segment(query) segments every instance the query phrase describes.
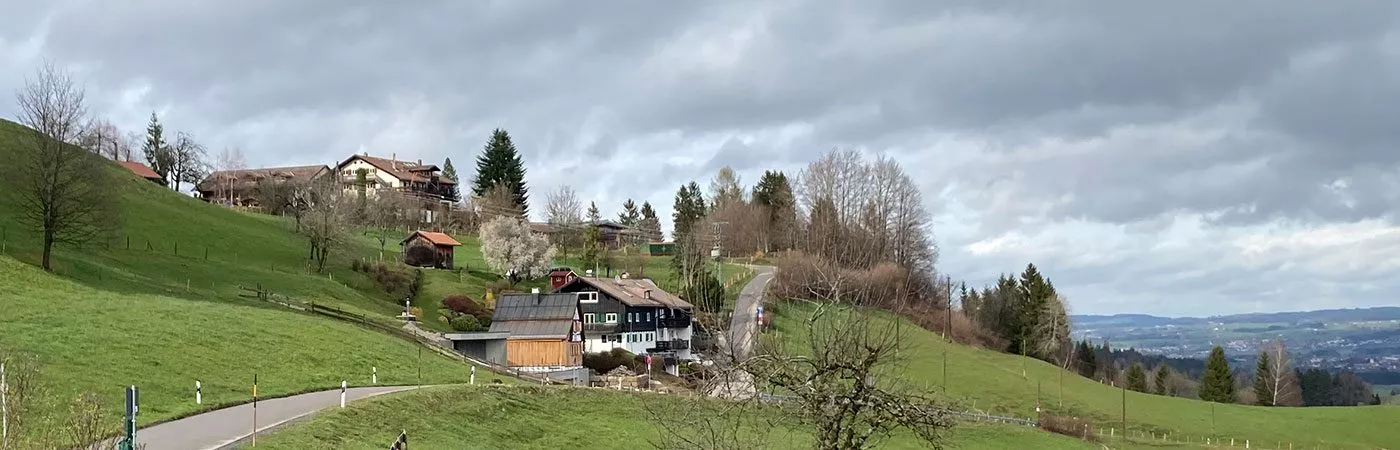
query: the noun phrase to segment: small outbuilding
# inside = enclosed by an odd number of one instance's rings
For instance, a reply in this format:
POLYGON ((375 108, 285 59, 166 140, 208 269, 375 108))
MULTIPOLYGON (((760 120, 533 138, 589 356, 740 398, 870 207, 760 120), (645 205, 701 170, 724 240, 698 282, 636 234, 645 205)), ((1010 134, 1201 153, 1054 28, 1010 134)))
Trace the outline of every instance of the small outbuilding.
POLYGON ((418 230, 411 234, 401 242, 404 263, 415 267, 432 267, 446 269, 454 268, 454 248, 463 244, 444 233, 418 230))

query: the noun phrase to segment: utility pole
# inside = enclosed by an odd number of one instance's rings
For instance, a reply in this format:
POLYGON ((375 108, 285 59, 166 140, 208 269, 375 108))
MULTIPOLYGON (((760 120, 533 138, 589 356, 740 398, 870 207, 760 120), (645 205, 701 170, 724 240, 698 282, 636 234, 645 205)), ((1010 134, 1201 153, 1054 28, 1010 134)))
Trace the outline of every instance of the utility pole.
POLYGON ((8 418, 7 395, 7 390, 5 364, 0 361, 0 448, 8 448, 8 418))
POLYGON ((1127 435, 1126 408, 1126 383, 1121 386, 1122 396, 1122 420, 1122 426, 1124 430, 1125 438, 1127 435))
POLYGON ((946 315, 947 321, 944 332, 946 338, 951 342, 951 317, 953 298, 953 288, 951 275, 946 276, 947 284, 947 292, 948 294, 946 308, 946 315))

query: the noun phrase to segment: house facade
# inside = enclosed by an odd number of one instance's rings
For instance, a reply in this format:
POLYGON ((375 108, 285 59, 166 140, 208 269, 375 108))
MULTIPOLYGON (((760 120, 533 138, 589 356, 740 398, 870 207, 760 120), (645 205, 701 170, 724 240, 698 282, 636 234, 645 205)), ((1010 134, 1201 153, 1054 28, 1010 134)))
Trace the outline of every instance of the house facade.
POLYGON ((632 279, 619 276, 615 278, 577 277, 555 290, 556 294, 571 294, 576 296, 582 315, 583 328, 587 335, 583 349, 590 353, 606 352, 620 347, 634 354, 651 354, 683 360, 694 360, 691 348, 693 305, 659 288, 650 279, 632 279))
POLYGON ((305 185, 329 173, 330 169, 327 165, 311 165, 309 166, 298 166, 216 171, 211 173, 194 188, 200 197, 208 202, 228 205, 251 206, 259 206, 258 188, 266 184, 289 184, 305 185))
POLYGON ((365 172, 365 187, 368 192, 376 192, 387 189, 392 189, 410 196, 434 202, 453 203, 452 188, 456 186, 456 180, 444 177, 437 165, 425 164, 420 160, 414 162, 397 160, 395 154, 389 159, 361 154, 353 155, 336 166, 334 170, 338 178, 349 190, 358 189, 360 170, 365 172))

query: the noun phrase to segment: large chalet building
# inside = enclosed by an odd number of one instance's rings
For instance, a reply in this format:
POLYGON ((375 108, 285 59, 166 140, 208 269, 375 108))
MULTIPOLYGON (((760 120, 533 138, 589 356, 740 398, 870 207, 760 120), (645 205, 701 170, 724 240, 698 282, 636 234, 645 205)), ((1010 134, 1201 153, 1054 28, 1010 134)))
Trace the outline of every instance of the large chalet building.
POLYGON ((649 279, 633 279, 620 276, 615 278, 601 278, 580 275, 554 290, 557 294, 568 293, 577 295, 585 333, 584 350, 590 353, 606 352, 620 347, 634 354, 655 354, 680 360, 694 360, 691 348, 693 305, 672 294, 661 289, 649 279))
POLYGON ((358 189, 359 172, 364 170, 366 190, 372 192, 388 189, 392 189, 410 196, 443 203, 453 203, 452 191, 458 182, 442 175, 439 167, 432 164, 425 164, 420 160, 413 162, 396 160, 396 155, 390 158, 374 157, 366 154, 353 155, 336 166, 333 170, 347 189, 358 189))

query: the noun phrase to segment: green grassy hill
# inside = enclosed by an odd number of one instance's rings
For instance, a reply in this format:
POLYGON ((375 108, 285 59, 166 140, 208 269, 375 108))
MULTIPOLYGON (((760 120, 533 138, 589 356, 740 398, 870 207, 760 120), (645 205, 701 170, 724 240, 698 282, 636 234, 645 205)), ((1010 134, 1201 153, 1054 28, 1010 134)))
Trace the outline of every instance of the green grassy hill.
MULTIPOLYGON (((1100 430, 1116 429, 1121 435, 1124 410, 1129 430, 1202 442, 1208 435, 1242 443, 1248 439, 1265 449, 1288 443, 1332 449, 1393 448, 1400 444, 1400 430, 1392 425, 1400 421, 1400 406, 1278 408, 1217 404, 1189 399, 1128 392, 1087 379, 1038 360, 949 343, 936 334, 891 316, 891 325, 898 319, 908 331, 908 350, 898 371, 906 381, 937 391, 942 388, 963 407, 1019 417, 1034 417, 1037 402, 1051 414, 1092 418, 1100 430), (946 354, 947 380, 943 377, 946 354)), ((770 335, 789 344, 801 344, 797 320, 810 315, 811 308, 787 302, 778 309, 776 334, 770 335)))
MULTIPOLYGON (((259 440, 257 448, 280 449, 384 449, 403 431, 408 431, 411 448, 494 449, 541 449, 552 448, 617 449, 651 448, 661 432, 642 403, 694 401, 683 397, 585 389, 525 387, 456 387, 431 388, 370 399, 345 408, 328 411, 259 440), (436 412, 430 415, 420 414, 427 409, 436 412)), ((953 430, 950 447, 976 449, 1073 449, 1094 447, 1073 439, 1021 427, 965 425, 953 430)), ((766 449, 810 449, 811 437, 791 423, 779 423, 767 436, 766 449)), ((880 448, 926 448, 908 436, 897 436, 880 448)))
MULTIPOLYGON (((417 384, 420 365, 419 345, 370 330, 303 313, 171 297, 100 290, 57 277, 7 257, 0 257, 0 322, 5 325, 0 337, 0 351, 33 356, 39 363, 48 411, 59 412, 80 392, 95 392, 105 397, 108 410, 118 415, 125 384, 141 387, 142 425, 198 411, 192 390, 196 379, 203 384, 204 408, 248 401, 255 372, 259 379, 259 394, 263 397, 334 388, 344 379, 353 385, 370 385, 372 368, 377 368, 379 384, 417 384)), ((423 383, 465 382, 469 367, 425 350, 420 357, 423 383)))

